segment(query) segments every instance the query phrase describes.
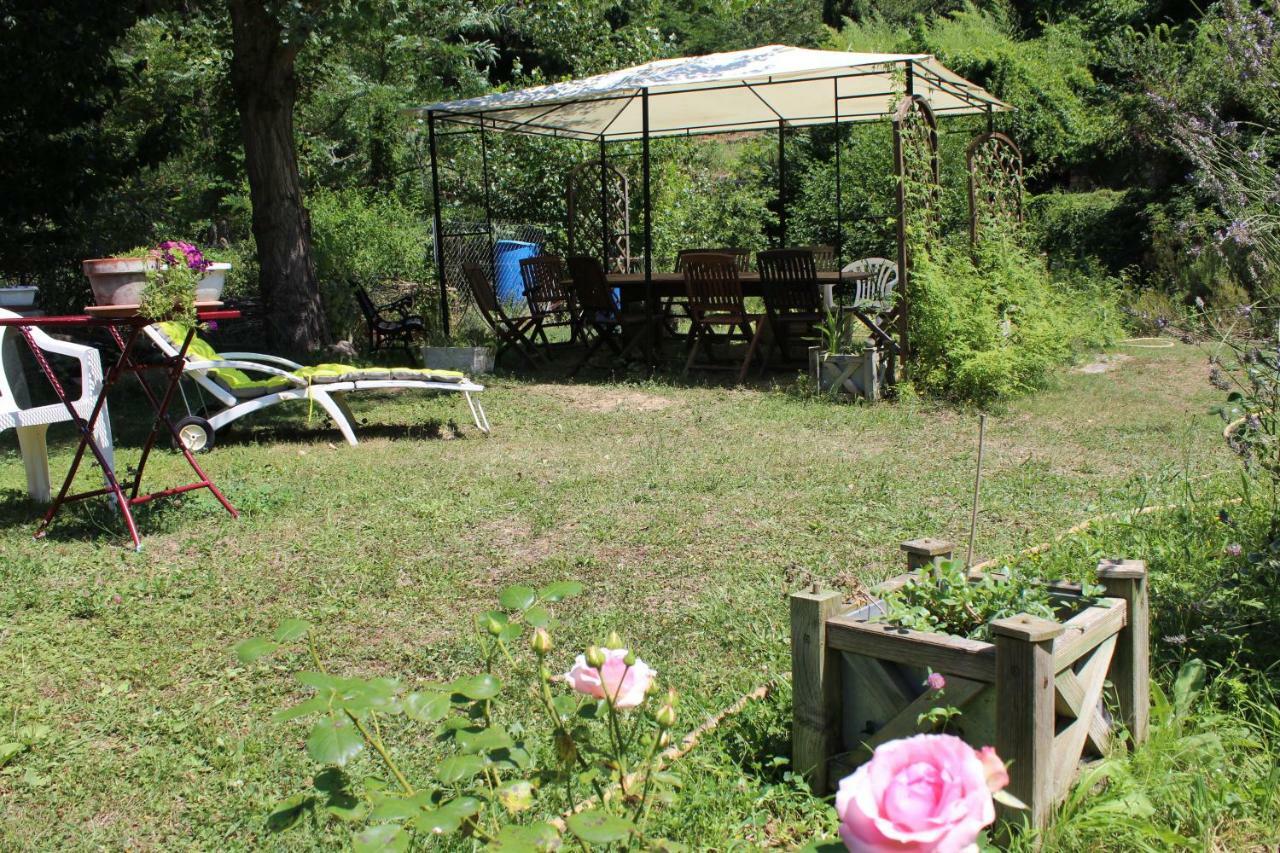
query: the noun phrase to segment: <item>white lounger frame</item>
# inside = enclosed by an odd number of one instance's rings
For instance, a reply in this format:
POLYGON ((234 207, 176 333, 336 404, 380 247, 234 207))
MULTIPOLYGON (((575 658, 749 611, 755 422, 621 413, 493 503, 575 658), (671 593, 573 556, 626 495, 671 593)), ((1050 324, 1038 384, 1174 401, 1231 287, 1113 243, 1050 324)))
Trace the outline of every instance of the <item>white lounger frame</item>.
MULTIPOLYGON (((380 379, 322 383, 308 383, 289 372, 303 366, 284 358, 249 352, 227 352, 221 360, 212 361, 187 357, 183 372, 225 407, 206 418, 215 432, 239 418, 289 400, 312 400, 326 411, 351 446, 358 444, 353 425, 354 420, 344 398, 348 392, 381 389, 402 389, 461 393, 466 401, 476 427, 486 435, 490 434, 490 425, 481 403, 470 395, 484 391, 484 387, 469 380, 455 383, 424 380, 380 379), (242 399, 229 392, 210 375, 209 370, 230 368, 283 377, 295 387, 257 397, 242 399)), ((178 350, 163 333, 153 326, 147 326, 144 331, 155 345, 168 355, 175 356, 178 350)))

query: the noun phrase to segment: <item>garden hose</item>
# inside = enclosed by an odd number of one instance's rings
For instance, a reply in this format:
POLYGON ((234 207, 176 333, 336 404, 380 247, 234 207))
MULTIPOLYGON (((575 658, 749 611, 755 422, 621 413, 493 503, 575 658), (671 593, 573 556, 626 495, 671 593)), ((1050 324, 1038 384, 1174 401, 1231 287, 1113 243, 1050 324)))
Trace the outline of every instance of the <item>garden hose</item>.
POLYGON ((1125 346, 1134 348, 1161 349, 1173 348, 1176 343, 1172 340, 1167 338, 1153 337, 1134 337, 1124 339, 1118 342, 1118 346, 1125 346))

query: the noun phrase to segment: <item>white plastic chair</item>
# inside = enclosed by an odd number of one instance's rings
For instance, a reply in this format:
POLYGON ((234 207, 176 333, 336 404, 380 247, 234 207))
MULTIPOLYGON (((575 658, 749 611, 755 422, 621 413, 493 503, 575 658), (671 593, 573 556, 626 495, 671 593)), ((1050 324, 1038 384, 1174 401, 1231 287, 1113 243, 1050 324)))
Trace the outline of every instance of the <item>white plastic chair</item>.
MULTIPOLYGON (((211 448, 217 430, 244 416, 288 400, 312 400, 332 418, 350 446, 357 446, 352 414, 343 399, 347 392, 380 389, 401 389, 461 393, 466 401, 476 427, 487 436, 490 432, 490 424, 481 404, 470 395, 484 391, 483 386, 466 379, 452 382, 409 378, 365 379, 331 382, 311 382, 292 373, 303 366, 284 358, 249 352, 216 353, 217 359, 202 358, 188 352, 183 372, 222 406, 215 412, 207 412, 205 417, 187 417, 176 423, 179 434, 188 449, 194 452, 211 448), (238 396, 217 380, 213 372, 220 369, 230 369, 284 378, 289 384, 282 390, 265 390, 251 397, 238 396)), ((176 356, 179 350, 166 334, 154 324, 143 328, 146 335, 162 352, 171 357, 176 356)))
MULTIPOLYGON (((26 380, 19 359, 19 347, 27 347, 16 327, 0 327, 0 430, 15 429, 24 463, 30 497, 37 502, 48 503, 52 500, 47 450, 46 434, 49 424, 71 421, 71 416, 61 402, 31 408, 26 380)), ((71 403, 80 418, 88 419, 102 389, 103 375, 99 354, 93 347, 60 341, 33 327, 30 332, 37 346, 43 351, 75 358, 80 362, 80 397, 71 403)), ((114 465, 112 437, 108 410, 105 402, 94 429, 94 438, 108 463, 114 465)), ((0 317, 19 317, 14 313, 0 308, 0 317)))
MULTIPOLYGON (((854 296, 852 304, 860 308, 866 306, 887 310, 892 306, 894 299, 894 291, 898 284, 899 277, 897 264, 893 261, 877 257, 868 257, 848 263, 841 271, 848 272, 868 273, 871 277, 854 282, 854 296)), ((833 286, 824 286, 824 306, 828 311, 836 308, 833 293, 833 286)))

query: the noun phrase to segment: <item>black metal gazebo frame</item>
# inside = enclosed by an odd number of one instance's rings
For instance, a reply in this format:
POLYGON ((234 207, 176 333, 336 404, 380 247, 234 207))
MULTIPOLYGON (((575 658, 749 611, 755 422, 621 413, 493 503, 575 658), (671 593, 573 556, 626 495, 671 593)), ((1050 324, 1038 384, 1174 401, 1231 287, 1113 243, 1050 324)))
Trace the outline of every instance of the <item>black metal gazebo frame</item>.
MULTIPOLYGON (((906 250, 903 169, 899 132, 904 113, 900 105, 920 104, 931 123, 940 114, 985 115, 988 133, 994 128, 994 113, 1010 107, 972 84, 960 85, 910 58, 894 58, 891 63, 902 66, 901 88, 841 95, 840 81, 884 73, 883 65, 870 69, 860 66, 804 78, 802 83, 830 82, 832 94, 830 114, 787 117, 776 111, 760 90, 798 82, 793 78, 738 81, 661 90, 662 97, 687 93, 747 89, 776 115, 775 120, 691 125, 653 135, 650 126, 651 87, 642 86, 630 91, 556 100, 532 118, 519 120, 503 117, 507 113, 530 110, 529 102, 477 109, 453 108, 453 104, 438 104, 415 111, 425 116, 430 163, 434 257, 439 287, 439 307, 442 332, 449 335, 449 302, 442 238, 444 231, 441 202, 438 144, 443 137, 477 133, 480 139, 485 225, 491 258, 495 244, 488 158, 487 132, 512 133, 597 143, 601 177, 602 215, 607 194, 608 144, 620 141, 640 141, 641 173, 640 197, 642 229, 639 235, 629 231, 628 237, 642 237, 646 312, 654 319, 651 139, 749 132, 776 131, 778 135, 778 201, 780 242, 786 243, 786 132, 803 127, 836 126, 837 139, 834 161, 836 204, 835 252, 839 269, 844 266, 840 126, 889 118, 894 124, 894 161, 898 173, 897 232, 901 301, 898 322, 898 349, 901 356, 908 354, 906 284, 908 259, 906 250), (596 133, 571 130, 542 121, 567 107, 588 102, 595 104, 617 101, 620 105, 609 124, 596 133), (610 127, 637 100, 640 105, 640 132, 610 138, 610 127), (868 99, 891 99, 896 107, 865 112, 841 112, 844 102, 868 99), (935 108, 918 90, 921 81, 931 91, 944 93, 960 103, 956 106, 935 108), (458 129, 442 129, 453 124, 458 129)), ((608 224, 602 221, 604 261, 608 265, 608 224)), ((933 132, 934 176, 936 181, 936 136, 933 132)))

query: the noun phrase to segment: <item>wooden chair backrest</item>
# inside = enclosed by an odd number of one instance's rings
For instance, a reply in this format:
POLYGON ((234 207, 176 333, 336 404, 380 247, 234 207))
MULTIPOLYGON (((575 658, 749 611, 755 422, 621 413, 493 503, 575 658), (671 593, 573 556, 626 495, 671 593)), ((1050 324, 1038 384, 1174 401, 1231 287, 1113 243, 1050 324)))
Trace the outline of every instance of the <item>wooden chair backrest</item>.
POLYGON ((722 253, 685 253, 682 258, 682 270, 686 286, 689 309, 695 319, 700 320, 707 314, 731 314, 745 316, 745 306, 739 268, 734 256, 722 253))
POLYGON ((473 262, 462 263, 462 269, 464 277, 468 283, 474 302, 488 324, 496 329, 498 321, 506 315, 497 301, 496 292, 483 267, 473 262))
POLYGON ((798 247, 809 251, 813 254, 816 270, 821 271, 835 272, 837 262, 834 247, 830 245, 813 245, 811 246, 798 247))
POLYGON ((821 311, 821 297, 818 287, 814 254, 809 249, 781 249, 757 253, 757 264, 766 307, 770 313, 794 312, 817 313, 821 311))
POLYGON ((683 272, 685 257, 692 254, 716 254, 727 255, 732 257, 739 272, 745 272, 750 270, 750 261, 751 255, 750 250, 742 248, 704 248, 700 249, 690 249, 680 250, 677 255, 674 272, 683 272))
POLYGON ((595 257, 582 255, 568 257, 567 263, 574 288, 577 304, 588 312, 613 314, 617 307, 601 264, 595 257))
POLYGON ((844 267, 845 272, 864 272, 870 274, 869 278, 855 283, 854 292, 854 304, 867 302, 887 304, 894 300, 894 291, 898 283, 898 268, 895 262, 884 258, 870 257, 851 262, 844 267))
POLYGON ((553 255, 540 255, 520 260, 520 267, 525 290, 525 295, 532 315, 537 318, 566 311, 570 308, 570 295, 564 283, 564 269, 560 257, 553 255))

